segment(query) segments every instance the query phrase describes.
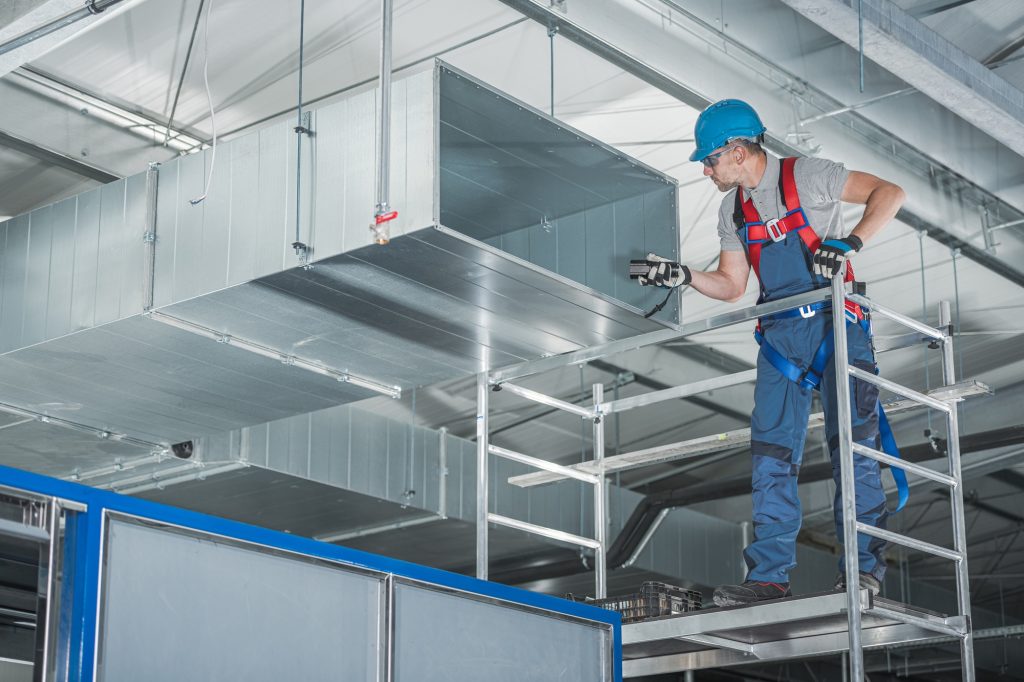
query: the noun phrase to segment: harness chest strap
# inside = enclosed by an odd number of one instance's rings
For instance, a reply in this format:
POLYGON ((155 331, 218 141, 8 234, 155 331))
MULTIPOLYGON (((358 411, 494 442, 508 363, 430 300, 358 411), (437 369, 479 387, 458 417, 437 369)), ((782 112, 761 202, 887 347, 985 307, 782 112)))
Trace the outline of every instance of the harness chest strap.
MULTIPOLYGON (((760 263, 762 246, 768 242, 776 242, 784 240, 789 232, 795 231, 800 237, 811 254, 818 250, 821 240, 811 226, 800 204, 794 173, 796 158, 790 157, 781 160, 779 191, 786 208, 786 214, 778 220, 763 221, 749 195, 744 198, 742 188, 737 188, 736 200, 743 218, 743 227, 746 233, 744 238, 752 268, 760 281, 760 263)), ((851 263, 847 263, 845 281, 851 281, 855 279, 851 263)))

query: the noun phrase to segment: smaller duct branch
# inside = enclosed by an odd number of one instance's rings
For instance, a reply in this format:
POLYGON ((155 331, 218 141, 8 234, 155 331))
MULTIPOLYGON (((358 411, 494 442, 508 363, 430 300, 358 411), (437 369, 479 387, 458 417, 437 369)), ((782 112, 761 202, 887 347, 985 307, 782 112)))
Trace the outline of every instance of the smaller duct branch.
POLYGON ((380 60, 380 113, 377 156, 377 198, 373 222, 370 227, 374 235, 374 242, 381 245, 389 243, 390 239, 389 223, 398 215, 397 211, 391 209, 389 202, 391 91, 393 26, 393 0, 382 0, 380 60))

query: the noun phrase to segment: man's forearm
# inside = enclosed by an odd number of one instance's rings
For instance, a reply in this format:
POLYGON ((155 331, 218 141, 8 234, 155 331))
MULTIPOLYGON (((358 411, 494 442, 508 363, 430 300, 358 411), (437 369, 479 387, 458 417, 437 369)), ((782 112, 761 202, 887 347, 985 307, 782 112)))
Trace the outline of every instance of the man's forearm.
POLYGON ((887 183, 874 189, 869 196, 861 219, 850 233, 858 238, 865 244, 886 226, 896 215, 905 200, 905 193, 898 185, 887 183))
POLYGON ((691 270, 692 279, 691 286, 704 295, 714 299, 731 302, 739 299, 745 291, 745 287, 740 287, 732 278, 720 271, 707 271, 709 272, 691 270))

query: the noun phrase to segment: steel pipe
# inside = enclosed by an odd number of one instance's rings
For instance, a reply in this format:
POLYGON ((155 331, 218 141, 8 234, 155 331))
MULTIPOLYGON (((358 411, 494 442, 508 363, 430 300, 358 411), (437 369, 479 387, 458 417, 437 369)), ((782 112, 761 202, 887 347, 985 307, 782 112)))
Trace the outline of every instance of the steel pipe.
MULTIPOLYGON (((595 554, 595 576, 596 598, 601 599, 607 596, 607 556, 606 530, 608 525, 606 500, 607 496, 607 481, 604 468, 604 420, 600 417, 594 420, 592 441, 593 459, 597 471, 594 492, 594 537, 597 543, 595 554)), ((593 403, 595 413, 600 414, 604 390, 603 384, 597 383, 592 386, 593 403)))
POLYGON ((851 680, 862 680, 864 673, 863 651, 861 645, 861 608, 859 591, 852 588, 854 577, 859 575, 858 541, 857 530, 860 525, 857 518, 850 384, 847 378, 850 367, 848 363, 848 345, 843 277, 846 269, 845 265, 832 279, 832 315, 834 342, 834 362, 838 432, 840 468, 841 504, 843 527, 843 546, 845 573, 848 578, 846 598, 849 645, 849 669, 851 680))
POLYGON ((483 580, 488 580, 488 513, 489 497, 488 493, 489 427, 489 397, 490 389, 486 372, 480 372, 477 378, 476 448, 477 452, 476 501, 476 577, 483 580))
POLYGON ((380 112, 377 157, 377 192, 374 223, 375 241, 379 244, 387 244, 389 240, 388 217, 390 210, 389 202, 390 144, 391 92, 393 24, 393 0, 382 0, 381 11, 380 74, 380 112))
MULTIPOLYGON (((955 551, 962 557, 955 566, 958 607, 968 626, 960 643, 961 653, 962 675, 964 680, 971 682, 975 679, 975 672, 971 618, 970 588, 967 557, 967 534, 965 522, 965 508, 962 484, 950 489, 950 499, 953 518, 953 538, 955 551)), ((962 481, 962 470, 960 456, 960 440, 957 405, 953 402, 947 415, 949 472, 952 477, 958 481, 962 481)), ((948 335, 942 341, 942 363, 944 383, 948 385, 955 383, 955 374, 953 338, 948 335)), ((948 327, 952 321, 949 301, 941 301, 939 315, 940 325, 948 327)))

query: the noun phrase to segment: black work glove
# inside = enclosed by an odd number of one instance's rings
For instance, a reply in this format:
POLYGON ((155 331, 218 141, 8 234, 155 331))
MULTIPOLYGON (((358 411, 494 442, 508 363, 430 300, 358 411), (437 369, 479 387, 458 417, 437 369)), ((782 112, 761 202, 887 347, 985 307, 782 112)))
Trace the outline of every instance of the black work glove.
POLYGON ((821 243, 813 256, 813 273, 828 279, 832 278, 839 272, 847 258, 849 251, 859 251, 864 244, 858 237, 851 235, 845 238, 827 240, 821 243))
POLYGON ((631 261, 631 278, 635 278, 641 286, 659 286, 671 288, 689 284, 691 280, 691 274, 688 267, 657 255, 649 252, 645 261, 631 261), (639 272, 639 274, 632 274, 634 272, 639 272))

